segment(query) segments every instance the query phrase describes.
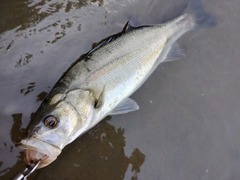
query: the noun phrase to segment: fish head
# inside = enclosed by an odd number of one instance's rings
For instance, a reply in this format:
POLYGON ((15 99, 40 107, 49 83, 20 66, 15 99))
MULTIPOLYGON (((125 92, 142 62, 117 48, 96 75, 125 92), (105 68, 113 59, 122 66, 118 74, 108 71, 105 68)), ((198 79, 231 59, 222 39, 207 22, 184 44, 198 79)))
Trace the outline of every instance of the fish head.
POLYGON ((81 99, 73 98, 73 94, 69 93, 64 96, 64 98, 57 101, 53 100, 53 98, 46 98, 37 111, 34 115, 30 123, 26 129, 25 136, 16 146, 23 149, 26 149, 25 154, 25 160, 26 164, 32 166, 40 160, 39 168, 44 167, 53 162, 61 152, 64 147, 78 137, 81 133, 85 132, 85 129, 90 122, 92 118, 92 111, 94 107, 87 93, 81 94, 82 102, 81 99))

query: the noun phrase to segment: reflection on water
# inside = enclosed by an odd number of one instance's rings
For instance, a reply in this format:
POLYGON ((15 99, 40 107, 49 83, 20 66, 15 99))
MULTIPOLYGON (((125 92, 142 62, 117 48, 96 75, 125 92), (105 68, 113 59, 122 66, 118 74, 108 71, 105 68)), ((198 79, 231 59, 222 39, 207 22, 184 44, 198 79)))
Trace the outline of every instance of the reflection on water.
POLYGON ((37 101, 43 101, 43 100, 47 95, 48 93, 43 91, 42 93, 41 91, 41 93, 37 95, 37 101))
MULTIPOLYGON (((21 140, 21 135, 23 134, 24 130, 25 129, 21 128, 22 124, 22 114, 20 113, 18 114, 12 114, 13 123, 12 128, 10 131, 10 136, 13 143, 19 142, 20 138, 21 140)), ((23 152, 19 152, 21 153, 16 157, 16 161, 15 165, 10 168, 10 167, 3 169, 1 169, 0 173, 0 177, 7 179, 13 178, 12 177, 13 173, 17 173, 18 170, 24 168, 23 163, 23 152), (15 171, 12 171, 12 169, 15 169, 15 171)), ((14 146, 12 145, 9 146, 7 143, 4 143, 5 149, 6 150, 11 153, 13 152, 13 150, 14 146)), ((0 167, 5 163, 2 163, 4 162, 0 163, 0 167)))
POLYGON ((132 164, 132 166, 131 171, 134 172, 134 173, 131 179, 133 180, 137 179, 137 175, 140 171, 140 166, 144 163, 145 157, 145 155, 144 154, 140 152, 140 150, 136 148, 132 153, 131 157, 129 159, 130 164, 132 164))
POLYGON ((24 53, 24 55, 20 55, 20 59, 16 62, 15 68, 19 68, 26 65, 27 64, 31 61, 32 61, 33 57, 33 55, 28 53, 24 53))
POLYGON ((27 88, 23 88, 20 90, 21 94, 22 94, 26 95, 34 90, 35 86, 35 82, 31 82, 29 83, 27 88))
MULTIPOLYGON (((7 47, 5 51, 6 54, 12 46, 13 46, 14 42, 13 40, 12 40, 7 47)), ((3 45, 2 48, 4 47, 3 45)))
POLYGON ((24 129, 22 127, 22 114, 20 113, 18 114, 14 114, 12 115, 13 121, 13 123, 12 128, 10 134, 11 132, 11 139, 13 143, 16 143, 20 141, 21 137, 22 133, 23 135, 24 129))
POLYGON ((83 6, 85 6, 89 5, 93 3, 97 3, 99 7, 103 5, 103 0, 88 0, 68 1, 48 1, 44 0, 32 1, 25 0, 21 1, 11 0, 3 0, 3 2, 1 2, 1 17, 5 17, 1 19, 0 28, 0 33, 4 32, 5 31, 17 28, 17 32, 19 30, 24 30, 28 28, 36 26, 37 24, 47 17, 62 10, 63 10, 67 13, 71 11, 73 9, 79 9, 83 6))

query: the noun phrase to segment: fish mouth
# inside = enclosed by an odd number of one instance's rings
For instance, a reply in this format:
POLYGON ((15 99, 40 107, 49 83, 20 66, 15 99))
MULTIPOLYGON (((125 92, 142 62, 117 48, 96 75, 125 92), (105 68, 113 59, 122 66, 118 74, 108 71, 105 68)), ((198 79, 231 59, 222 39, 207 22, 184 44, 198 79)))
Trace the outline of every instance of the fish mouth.
POLYGON ((25 162, 27 165, 32 167, 36 165, 39 160, 40 162, 37 168, 38 169, 42 168, 48 165, 54 161, 61 152, 61 149, 56 146, 53 145, 36 138, 31 138, 27 139, 24 139, 22 140, 18 143, 16 145, 18 148, 25 149, 25 162))

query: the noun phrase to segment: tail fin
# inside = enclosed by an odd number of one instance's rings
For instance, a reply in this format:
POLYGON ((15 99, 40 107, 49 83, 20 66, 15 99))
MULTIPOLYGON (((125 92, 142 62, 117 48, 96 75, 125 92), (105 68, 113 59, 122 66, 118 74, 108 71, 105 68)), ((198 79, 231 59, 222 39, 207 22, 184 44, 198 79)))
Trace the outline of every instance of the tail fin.
POLYGON ((187 7, 184 12, 186 14, 192 19, 194 28, 205 27, 209 27, 213 26, 217 24, 217 22, 216 18, 204 10, 203 6, 202 5, 201 0, 189 0, 187 7))

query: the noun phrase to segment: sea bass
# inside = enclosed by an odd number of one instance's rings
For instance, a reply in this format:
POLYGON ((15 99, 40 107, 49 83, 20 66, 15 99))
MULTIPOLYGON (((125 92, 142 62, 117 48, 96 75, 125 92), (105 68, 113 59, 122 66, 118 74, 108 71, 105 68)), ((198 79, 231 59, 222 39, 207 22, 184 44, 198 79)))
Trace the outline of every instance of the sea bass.
POLYGON ((163 24, 134 26, 131 22, 127 30, 123 33, 111 36, 74 63, 62 76, 42 103, 35 114, 27 128, 25 137, 15 145, 20 148, 25 149, 25 160, 28 165, 33 165, 41 159, 38 169, 46 166, 55 160, 65 146, 70 143, 97 124, 104 118, 109 115, 122 114, 140 109, 136 102, 129 98, 146 80, 157 67, 160 63, 180 58, 184 56, 179 49, 176 40, 182 35, 188 31, 200 27, 212 26, 215 22, 215 18, 203 10, 200 0, 190 0, 185 10, 180 16, 173 20, 163 24))

